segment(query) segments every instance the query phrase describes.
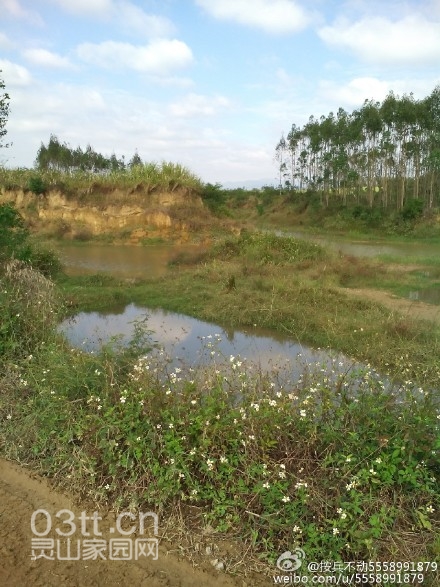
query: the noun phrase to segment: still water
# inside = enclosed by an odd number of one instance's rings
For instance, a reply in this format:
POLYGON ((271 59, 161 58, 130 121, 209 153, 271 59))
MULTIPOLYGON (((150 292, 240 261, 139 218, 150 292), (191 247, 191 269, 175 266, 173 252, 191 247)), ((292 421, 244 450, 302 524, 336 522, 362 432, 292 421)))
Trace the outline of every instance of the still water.
POLYGON ((60 329, 72 345, 90 351, 96 351, 114 337, 120 337, 120 344, 127 344, 133 337, 136 323, 140 323, 151 332, 148 339, 152 344, 156 343, 171 357, 174 365, 181 363, 195 367, 215 361, 220 364, 230 360, 232 355, 255 365, 264 372, 269 371, 288 372, 291 376, 298 377, 303 372, 306 365, 312 365, 336 372, 344 373, 353 366, 353 362, 342 355, 320 350, 314 350, 274 332, 255 327, 241 330, 231 329, 183 315, 158 309, 149 309, 130 304, 124 308, 107 314, 95 312, 81 313, 61 324, 60 329))
POLYGON ((440 245, 436 244, 418 243, 384 243, 378 240, 374 241, 361 241, 341 239, 332 236, 331 238, 312 235, 298 231, 287 232, 283 231, 275 231, 275 233, 281 236, 291 236, 296 238, 310 241, 332 250, 357 257, 378 257, 387 256, 405 258, 422 258, 440 256, 440 245))
POLYGON ((159 277, 165 273, 169 262, 180 253, 184 252, 201 250, 200 245, 188 245, 184 244, 176 245, 161 244, 146 246, 112 245, 89 244, 85 245, 63 244, 56 250, 67 273, 72 275, 87 274, 95 274, 99 272, 110 273, 116 277, 137 278, 159 277))
MULTIPOLYGON (((258 365, 264 370, 272 370, 281 364, 295 372, 301 372, 306 364, 316 363, 337 364, 343 369, 347 369, 348 359, 319 350, 313 350, 272 331, 265 331, 255 328, 244 330, 227 329, 215 324, 201 321, 181 314, 139 307, 132 304, 108 313, 82 313, 63 323, 60 327, 72 345, 79 346, 88 350, 95 350, 115 336, 119 336, 125 345, 132 338, 136 322, 144 320, 147 328, 152 331, 151 340, 158 343, 168 355, 191 364, 212 360, 212 348, 206 348, 208 337, 218 335, 215 352, 218 359, 239 355, 258 365)), ((84 274, 107 272, 119 277, 156 278, 167 272, 169 262, 181 252, 202 250, 200 245, 153 245, 145 247, 89 244, 82 246, 64 244, 58 251, 68 273, 84 274)), ((315 242, 342 252, 358 256, 397 255, 403 256, 432 255, 437 246, 405 244, 384 245, 378 242, 361 243, 314 238, 315 242)), ((410 298, 436 304, 440 303, 440 291, 436 288, 422 292, 412 292, 410 298)), ((291 232, 291 236, 312 239, 307 235, 291 232)))
MULTIPOLYGON (((64 243, 56 250, 68 273, 73 274, 108 272, 119 277, 138 277, 159 276, 166 272, 167 264, 181 252, 199 251, 204 249, 201 245, 185 244, 161 244, 145 246, 86 244, 81 245, 64 243)), ((419 243, 401 243, 385 244, 378 241, 361 242, 321 237, 300 232, 287 232, 275 231, 275 234, 290 236, 314 242, 328 249, 339 251, 344 254, 360 257, 390 256, 407 258, 428 257, 440 256, 440 245, 419 243)))
POLYGON ((440 287, 432 287, 422 290, 417 290, 409 292, 409 300, 420 301, 427 303, 436 305, 440 305, 440 287))

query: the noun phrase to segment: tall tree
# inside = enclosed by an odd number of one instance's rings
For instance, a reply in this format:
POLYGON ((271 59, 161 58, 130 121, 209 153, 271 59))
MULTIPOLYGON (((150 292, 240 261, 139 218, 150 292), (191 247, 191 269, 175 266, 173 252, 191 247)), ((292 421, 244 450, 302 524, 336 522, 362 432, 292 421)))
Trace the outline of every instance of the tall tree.
MULTIPOLYGON (((5 92, 0 94, 0 147, 6 148, 10 145, 2 142, 7 132, 6 125, 8 118, 10 110, 10 105, 9 103, 10 99, 9 95, 5 92)), ((0 70, 0 91, 2 91, 6 88, 3 80, 1 76, 2 70, 0 70)))
POLYGON ((372 207, 376 205, 387 207, 392 206, 402 211, 410 199, 420 199, 428 209, 440 204, 440 85, 430 95, 422 101, 415 100, 412 94, 399 97, 390 92, 382 103, 367 99, 360 108, 348 114, 341 107, 335 115, 331 113, 318 119, 312 115, 302 129, 293 125, 286 142, 283 136, 276 147, 276 157, 280 173, 280 183, 286 171, 290 171, 291 184, 295 178, 301 189, 305 187, 316 191, 327 206, 331 198, 337 198, 345 204, 349 200, 372 207))

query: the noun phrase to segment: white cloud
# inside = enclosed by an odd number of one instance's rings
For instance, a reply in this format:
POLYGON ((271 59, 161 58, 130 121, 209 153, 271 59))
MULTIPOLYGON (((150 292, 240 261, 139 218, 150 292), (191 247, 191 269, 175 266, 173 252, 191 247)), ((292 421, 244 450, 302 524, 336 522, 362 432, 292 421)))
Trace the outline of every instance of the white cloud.
POLYGON ((369 62, 387 65, 400 65, 436 64, 440 59, 440 22, 427 19, 419 14, 412 14, 394 22, 382 17, 368 17, 355 22, 350 22, 345 18, 337 20, 334 25, 321 28, 318 32, 323 41, 330 45, 351 50, 364 60, 369 62))
MULTIPOLYGON (((250 141, 241 137, 237 138, 215 118, 200 117, 195 128, 193 119, 178 116, 179 112, 172 114, 169 102, 157 99, 153 100, 127 90, 102 91, 97 88, 67 84, 52 84, 49 89, 44 82, 33 81, 32 88, 21 87, 14 90, 13 108, 8 124, 8 140, 14 144, 7 152, 8 166, 32 165, 41 142, 47 143, 51 132, 72 146, 92 144, 97 151, 110 156, 113 150, 118 156, 125 155, 128 160, 136 149, 144 160, 172 160, 186 165, 206 181, 240 180, 244 177, 270 177, 272 165, 272 144, 269 140, 267 149, 260 146, 263 141, 250 141), (204 125, 207 120, 212 121, 212 126, 204 125)), ((225 98, 217 97, 198 96, 193 102, 199 107, 204 105, 209 111, 209 102, 215 102, 217 108, 224 108, 225 98)))
POLYGON ((25 9, 19 0, 0 0, 0 14, 9 16, 13 18, 22 19, 26 20, 34 24, 41 25, 42 21, 41 17, 34 11, 25 9))
MULTIPOLYGON (((339 82, 324 80, 319 83, 319 88, 318 93, 330 101, 341 105, 354 107, 361 106, 366 99, 383 100, 391 89, 389 83, 372 77, 359 77, 351 80, 345 84, 339 82)), ((319 113, 323 115, 328 113, 319 113)))
POLYGON ((157 39, 144 46, 138 46, 127 43, 108 41, 99 44, 83 43, 77 47, 78 56, 86 62, 106 68, 131 69, 140 72, 151 73, 159 75, 166 75, 169 71, 187 66, 192 62, 193 56, 190 48, 183 42, 177 40, 157 39))
POLYGON ((65 10, 74 14, 81 15, 104 15, 113 9, 113 0, 52 0, 53 3, 65 10))
POLYGON ((69 68, 73 67, 68 59, 45 49, 40 49, 36 48, 34 49, 30 49, 23 52, 24 57, 29 61, 35 65, 46 67, 55 68, 69 68))
POLYGON ((4 33, 0 32, 0 48, 5 49, 5 50, 12 49, 14 45, 13 44, 12 42, 4 33))
MULTIPOLYGON (((345 108, 356 108, 361 106, 365 100, 372 100, 382 101, 391 90, 398 95, 408 94, 412 92, 416 98, 422 98, 430 94, 435 84, 435 80, 431 79, 422 79, 418 80, 410 79, 380 80, 373 77, 359 77, 351 80, 345 84, 340 82, 326 80, 322 80, 319 84, 317 99, 329 104, 329 108, 337 108, 341 106, 345 108)), ((327 112, 319 112, 319 115, 329 113, 327 112)))
POLYGON ((164 37, 174 33, 175 29, 174 25, 167 19, 161 16, 147 14, 142 9, 130 2, 126 1, 121 1, 116 3, 113 9, 114 17, 117 21, 124 29, 140 33, 145 37, 164 37))
POLYGON ((93 17, 108 21, 112 21, 117 24, 118 28, 127 31, 134 32, 148 38, 155 37, 163 37, 174 33, 175 29, 174 25, 168 19, 161 16, 146 13, 143 9, 128 0, 50 0, 66 11, 78 16, 93 17))
POLYGON ((29 86, 32 82, 32 78, 28 70, 24 67, 20 65, 11 62, 7 60, 0 60, 0 68, 6 87, 20 87, 29 86))
POLYGON ((230 101, 226 98, 222 96, 216 96, 212 97, 191 93, 186 96, 181 100, 170 105, 170 114, 179 118, 188 118, 196 116, 212 116, 216 114, 221 110, 230 106, 230 101))
POLYGON ((306 27, 310 20, 305 11, 292 0, 196 0, 196 4, 203 8, 213 16, 218 19, 235 21, 240 24, 258 28, 270 33, 281 34, 296 32, 306 27))

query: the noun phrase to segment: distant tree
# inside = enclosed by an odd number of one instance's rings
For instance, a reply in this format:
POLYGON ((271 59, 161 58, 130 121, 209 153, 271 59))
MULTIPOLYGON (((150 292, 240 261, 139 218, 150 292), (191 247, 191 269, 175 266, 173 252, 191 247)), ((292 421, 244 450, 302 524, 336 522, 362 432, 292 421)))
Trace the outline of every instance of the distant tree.
POLYGON ((275 156, 278 166, 280 185, 286 184, 287 176, 291 184, 318 193, 321 202, 328 206, 332 202, 338 205, 352 202, 370 207, 393 208, 399 211, 405 210, 404 215, 414 217, 419 211, 420 204, 405 204, 413 199, 422 201, 424 208, 432 208, 440 204, 440 85, 425 100, 415 100, 412 94, 399 97, 390 92, 382 103, 367 99, 362 106, 351 113, 339 108, 336 115, 331 112, 317 120, 313 115, 301 129, 293 125, 287 136, 287 140, 282 136, 275 149, 275 156))
POLYGON ((128 164, 129 167, 132 168, 136 166, 142 165, 142 160, 137 151, 136 151, 132 158, 131 159, 128 164))
MULTIPOLYGON (((10 96, 4 91, 0 96, 0 147, 6 148, 10 145, 4 144, 3 140, 7 132, 5 127, 8 119, 9 113, 9 104, 10 96)), ((5 85, 1 76, 0 78, 0 91, 3 91, 5 89, 5 85)), ((0 70, 0 74, 3 72, 0 70)))

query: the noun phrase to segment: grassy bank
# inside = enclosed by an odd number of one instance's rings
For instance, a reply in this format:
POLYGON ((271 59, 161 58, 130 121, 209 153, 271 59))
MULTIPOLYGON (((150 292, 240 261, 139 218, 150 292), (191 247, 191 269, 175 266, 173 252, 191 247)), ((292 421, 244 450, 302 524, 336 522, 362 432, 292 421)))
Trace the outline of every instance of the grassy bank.
POLYGON ((53 169, 43 170, 22 168, 14 169, 0 168, 0 185, 4 190, 15 191, 19 190, 32 192, 38 195, 42 195, 49 190, 59 190, 68 196, 80 198, 81 202, 100 203, 97 195, 111 191, 120 190, 125 191, 128 204, 130 194, 135 194, 141 192, 145 194, 157 192, 172 192, 176 190, 185 190, 189 192, 200 192, 202 185, 201 180, 187 168, 181 164, 164 161, 160 163, 154 162, 142 163, 130 168, 98 173, 77 170, 70 172, 57 171, 53 169))
MULTIPOLYGON (((190 364, 176 369, 159 349, 151 350, 140 329, 131 346, 119 353, 109 345, 98 355, 71 348, 56 335, 55 326, 67 309, 59 300, 59 289, 21 265, 13 265, 1 280, 1 355, 0 444, 3 455, 48 474, 59 485, 105 507, 156 509, 165 528, 180 527, 174 538, 196 558, 195 544, 215 544, 218 557, 230 572, 278 573, 275 563, 280 554, 299 545, 309 560, 400 560, 419 561, 438 560, 440 553, 440 476, 439 335, 437 327, 395 314, 381 307, 343 295, 335 285, 346 262, 328 254, 315 245, 266 235, 247 234, 226 240, 205 253, 178 258, 168 276, 153 282, 124 283, 105 276, 60 279, 61 301, 67 299, 69 312, 88 307, 94 309, 128 301, 163 307, 234 326, 255 324, 277 329, 316 346, 331 347, 384 368, 396 379, 394 390, 372 367, 339 369, 312 364, 298 379, 280 382, 276 370, 265 374, 239 357, 221 357, 215 336, 204 341, 213 359, 210 367, 194 369, 190 364)), ((426 573, 425 585, 436 585, 436 573, 426 573)), ((359 266, 347 274, 354 281, 363 266, 359 266)), ((374 263, 368 270, 378 279, 374 263)))
POLYGON ((423 209, 419 200, 408 199, 401 210, 392 210, 379 205, 372 207, 337 198, 326 203, 322 193, 312 190, 295 190, 289 191, 266 187, 251 190, 239 189, 226 190, 217 185, 206 184, 202 192, 202 197, 214 214, 223 217, 229 217, 250 227, 292 230, 298 229, 312 233, 334 235, 365 240, 375 239, 400 240, 410 241, 415 239, 430 242, 440 242, 439 208, 423 209))

